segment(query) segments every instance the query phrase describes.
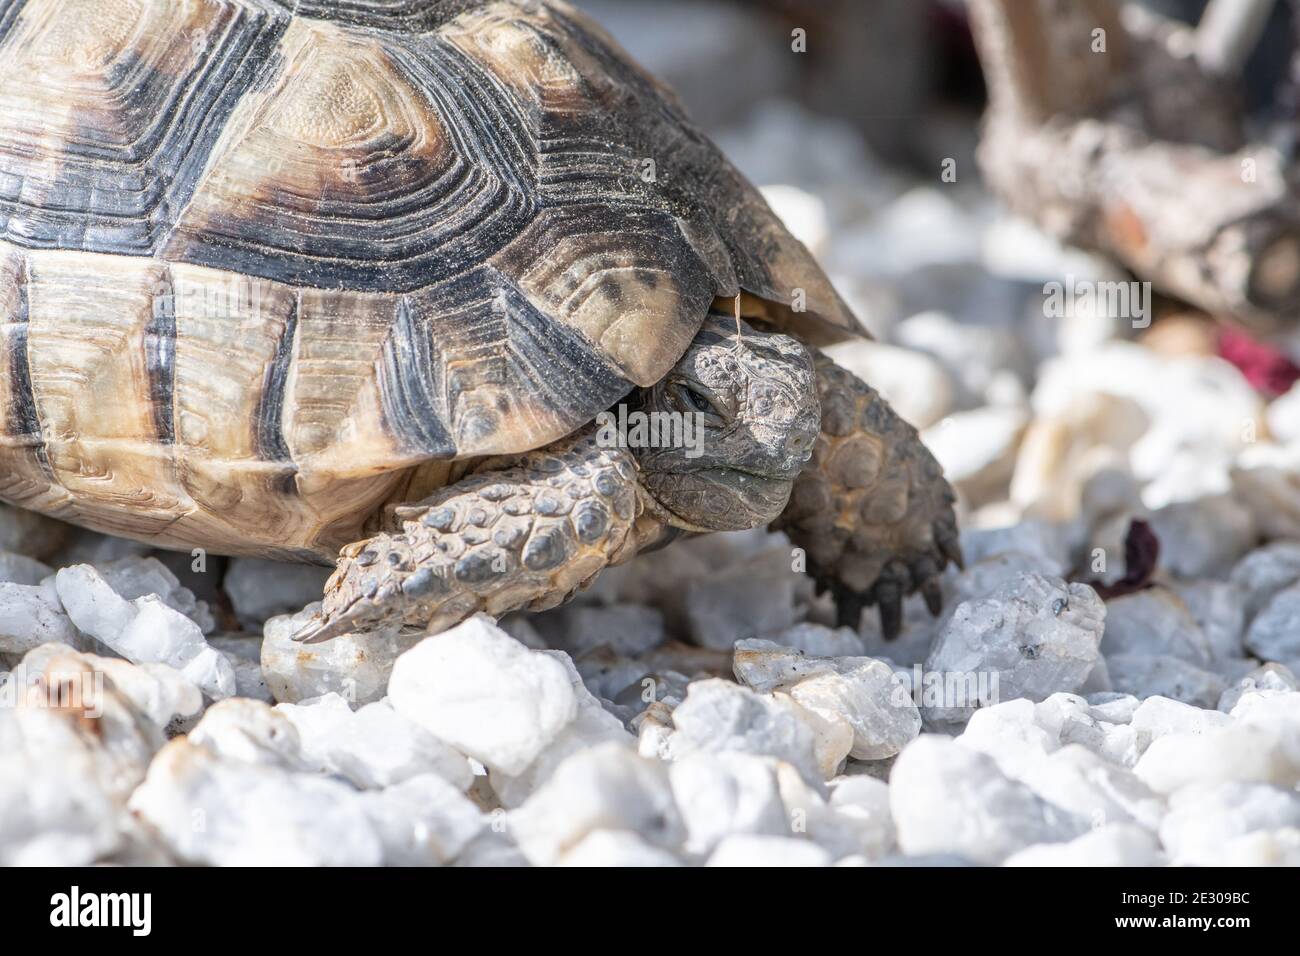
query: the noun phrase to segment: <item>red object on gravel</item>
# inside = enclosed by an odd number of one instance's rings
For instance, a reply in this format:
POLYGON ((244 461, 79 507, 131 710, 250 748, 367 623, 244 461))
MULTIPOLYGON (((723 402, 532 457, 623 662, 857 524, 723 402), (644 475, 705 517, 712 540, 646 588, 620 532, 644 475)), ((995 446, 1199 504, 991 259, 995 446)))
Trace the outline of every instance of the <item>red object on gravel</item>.
POLYGON ((1140 519, 1132 519, 1126 534, 1125 545, 1125 575, 1111 585, 1098 581, 1089 582, 1103 600, 1138 592, 1151 586, 1153 576, 1158 564, 1160 549, 1159 540, 1148 523, 1140 519))
POLYGON ((1274 347, 1263 343, 1236 329, 1226 328, 1220 331, 1218 342, 1218 354, 1239 369, 1250 384, 1258 390, 1270 396, 1284 394, 1300 377, 1300 368, 1285 353, 1274 347))

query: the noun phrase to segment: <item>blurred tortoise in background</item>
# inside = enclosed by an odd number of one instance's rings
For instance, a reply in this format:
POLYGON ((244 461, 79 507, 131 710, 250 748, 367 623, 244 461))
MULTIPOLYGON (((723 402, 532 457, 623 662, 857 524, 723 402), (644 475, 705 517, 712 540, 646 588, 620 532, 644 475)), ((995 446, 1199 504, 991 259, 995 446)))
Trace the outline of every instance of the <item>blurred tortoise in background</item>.
POLYGON ((919 588, 937 610, 939 572, 958 552, 950 489, 917 435, 868 387, 808 348, 856 333, 856 323, 808 254, 667 93, 591 22, 559 2, 436 0, 0 0, 0 411, 0 499, 74 523, 164 547, 337 564, 320 616, 298 636, 311 641, 395 622, 441 629, 472 613, 555 606, 609 565, 680 534, 776 524, 807 551, 808 567, 854 625, 864 603, 880 604, 887 633, 897 631, 901 598, 919 588), (632 411, 687 414, 702 427, 695 447, 624 447, 596 425, 599 414, 621 403, 632 411))

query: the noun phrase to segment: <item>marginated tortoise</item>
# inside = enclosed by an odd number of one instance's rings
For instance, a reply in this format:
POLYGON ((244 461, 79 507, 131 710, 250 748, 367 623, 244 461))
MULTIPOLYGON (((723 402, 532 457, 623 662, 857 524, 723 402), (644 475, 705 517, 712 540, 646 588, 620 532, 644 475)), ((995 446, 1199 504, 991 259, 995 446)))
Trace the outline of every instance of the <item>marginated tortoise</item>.
POLYGON ((915 432, 870 388, 814 349, 858 332, 854 319, 809 255, 663 89, 592 22, 555 0, 0 0, 0 499, 74 523, 165 547, 338 564, 319 616, 298 635, 307 641, 401 623, 439 629, 475 613, 557 605, 608 567, 681 534, 774 525, 787 531, 847 622, 879 603, 887 634, 898 629, 900 600, 918 588, 937 610, 939 572, 959 556, 950 488, 915 432), (670 413, 701 428, 692 447, 612 440, 597 419, 619 405, 622 413, 670 413))

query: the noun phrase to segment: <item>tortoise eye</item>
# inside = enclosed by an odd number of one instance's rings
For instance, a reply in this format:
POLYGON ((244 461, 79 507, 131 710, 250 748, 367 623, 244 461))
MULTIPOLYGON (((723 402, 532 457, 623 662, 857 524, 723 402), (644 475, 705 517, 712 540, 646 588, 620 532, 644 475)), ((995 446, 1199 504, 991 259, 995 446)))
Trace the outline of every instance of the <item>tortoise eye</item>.
POLYGON ((678 392, 682 399, 685 406, 701 413, 717 415, 719 413, 709 398, 687 385, 679 385, 678 392))
POLYGON ((703 412, 711 412, 713 409, 711 402, 704 396, 692 389, 688 390, 690 400, 696 409, 703 412))

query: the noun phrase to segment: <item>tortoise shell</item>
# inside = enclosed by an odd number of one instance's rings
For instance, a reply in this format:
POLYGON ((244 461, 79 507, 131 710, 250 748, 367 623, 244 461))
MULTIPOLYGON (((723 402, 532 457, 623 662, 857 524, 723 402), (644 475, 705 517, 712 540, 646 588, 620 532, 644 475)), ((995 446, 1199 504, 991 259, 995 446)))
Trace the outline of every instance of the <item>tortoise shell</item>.
POLYGON ((663 89, 598 28, 561 2, 531 0, 0 0, 0 493, 2 499, 91 527, 172 547, 325 558, 395 495, 445 479, 448 461, 537 448, 588 422, 634 387, 655 383, 683 354, 715 298, 745 293, 751 309, 815 342, 837 339, 855 323, 809 255, 663 89))

